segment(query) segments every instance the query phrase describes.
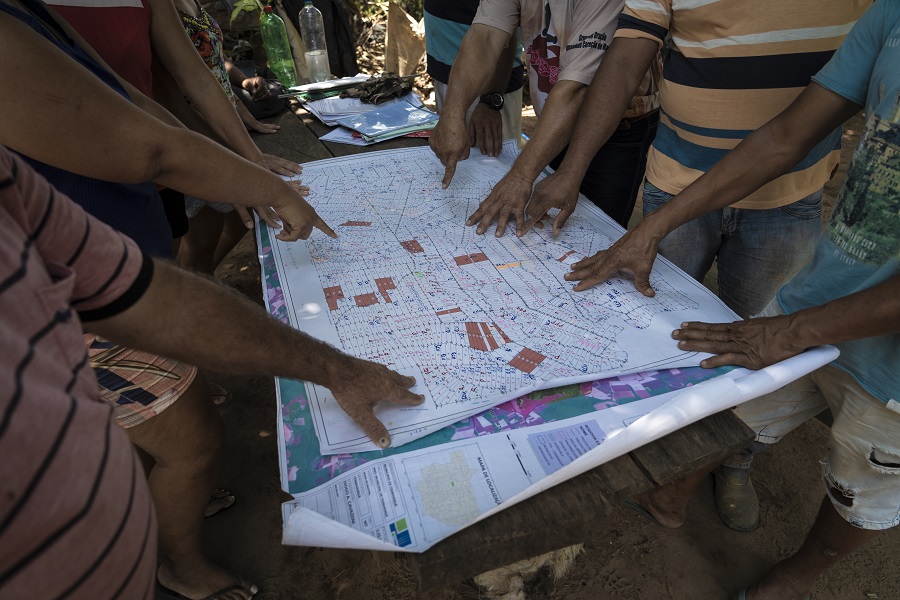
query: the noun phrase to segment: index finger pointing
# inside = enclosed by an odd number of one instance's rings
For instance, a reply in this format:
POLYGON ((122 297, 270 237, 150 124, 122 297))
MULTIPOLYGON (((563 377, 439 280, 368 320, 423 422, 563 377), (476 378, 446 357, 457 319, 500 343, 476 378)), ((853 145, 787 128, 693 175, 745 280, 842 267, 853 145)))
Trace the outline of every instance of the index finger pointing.
POLYGON ((447 189, 449 186, 455 173, 457 161, 456 157, 448 159, 446 164, 445 173, 442 182, 442 189, 447 189))
POLYGON ((315 223, 314 222, 315 227, 326 233, 329 237, 334 238, 338 237, 335 231, 317 215, 315 223))

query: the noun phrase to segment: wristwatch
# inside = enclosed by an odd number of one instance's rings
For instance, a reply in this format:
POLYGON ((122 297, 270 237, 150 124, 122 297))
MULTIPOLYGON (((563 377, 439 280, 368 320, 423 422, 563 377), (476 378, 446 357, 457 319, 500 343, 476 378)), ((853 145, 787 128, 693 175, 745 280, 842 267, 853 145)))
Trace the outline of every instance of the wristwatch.
POLYGON ((481 96, 479 102, 487 105, 491 110, 499 111, 504 107, 504 98, 502 94, 498 92, 490 92, 492 93, 487 93, 481 96))

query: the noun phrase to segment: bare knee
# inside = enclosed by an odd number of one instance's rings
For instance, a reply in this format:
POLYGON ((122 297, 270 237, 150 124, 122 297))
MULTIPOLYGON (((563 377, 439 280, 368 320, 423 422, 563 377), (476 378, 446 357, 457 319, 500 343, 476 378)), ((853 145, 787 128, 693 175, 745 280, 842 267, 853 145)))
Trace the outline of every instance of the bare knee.
POLYGON ((167 409, 155 417, 128 430, 133 443, 152 457, 157 466, 166 467, 178 464, 184 468, 205 469, 214 462, 224 442, 224 432, 221 418, 210 400, 208 385, 203 375, 199 373, 187 390, 167 409))

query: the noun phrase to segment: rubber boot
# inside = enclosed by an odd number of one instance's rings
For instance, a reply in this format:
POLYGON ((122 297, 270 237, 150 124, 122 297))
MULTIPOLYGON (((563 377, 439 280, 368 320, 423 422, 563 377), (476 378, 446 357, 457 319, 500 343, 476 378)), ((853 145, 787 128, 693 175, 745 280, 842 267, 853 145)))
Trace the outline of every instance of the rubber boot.
POLYGON ((759 502, 750 477, 749 468, 740 468, 720 466, 714 471, 715 479, 715 508, 720 518, 726 526, 734 530, 742 532, 751 532, 757 529, 759 525, 759 502))

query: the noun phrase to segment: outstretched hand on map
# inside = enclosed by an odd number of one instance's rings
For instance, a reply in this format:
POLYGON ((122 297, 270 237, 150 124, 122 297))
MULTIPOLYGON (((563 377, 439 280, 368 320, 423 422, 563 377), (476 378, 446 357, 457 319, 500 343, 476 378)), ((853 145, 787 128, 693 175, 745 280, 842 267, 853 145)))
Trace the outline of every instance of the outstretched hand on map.
POLYGON ((525 206, 528 202, 532 192, 532 182, 515 174, 511 171, 493 187, 492 191, 473 214, 469 216, 466 222, 467 227, 478 224, 476 231, 479 235, 484 234, 488 227, 496 220, 497 224, 495 236, 502 237, 506 229, 510 216, 515 220, 517 232, 523 230, 525 206))
POLYGON ((659 242, 665 234, 660 235, 650 223, 653 219, 647 218, 634 229, 627 232, 607 250, 599 252, 572 265, 571 271, 564 276, 566 280, 579 282, 573 289, 577 291, 583 291, 608 280, 613 274, 620 271, 633 276, 635 288, 647 297, 656 295, 648 280, 657 254, 659 242))
POLYGON ((391 438, 386 427, 374 416, 374 406, 382 401, 407 406, 420 405, 426 398, 422 395, 413 393, 409 389, 416 384, 415 378, 402 375, 382 365, 348 356, 344 375, 339 382, 331 385, 330 389, 339 405, 363 430, 372 442, 381 448, 388 448, 391 443, 391 438))
POLYGON ((559 172, 555 172, 541 181, 535 186, 534 191, 526 212, 527 219, 523 228, 517 229, 517 236, 521 237, 542 220, 549 210, 556 208, 561 209, 553 222, 553 234, 554 238, 558 237, 563 226, 576 207, 579 193, 578 181, 573 178, 559 175, 559 172))

